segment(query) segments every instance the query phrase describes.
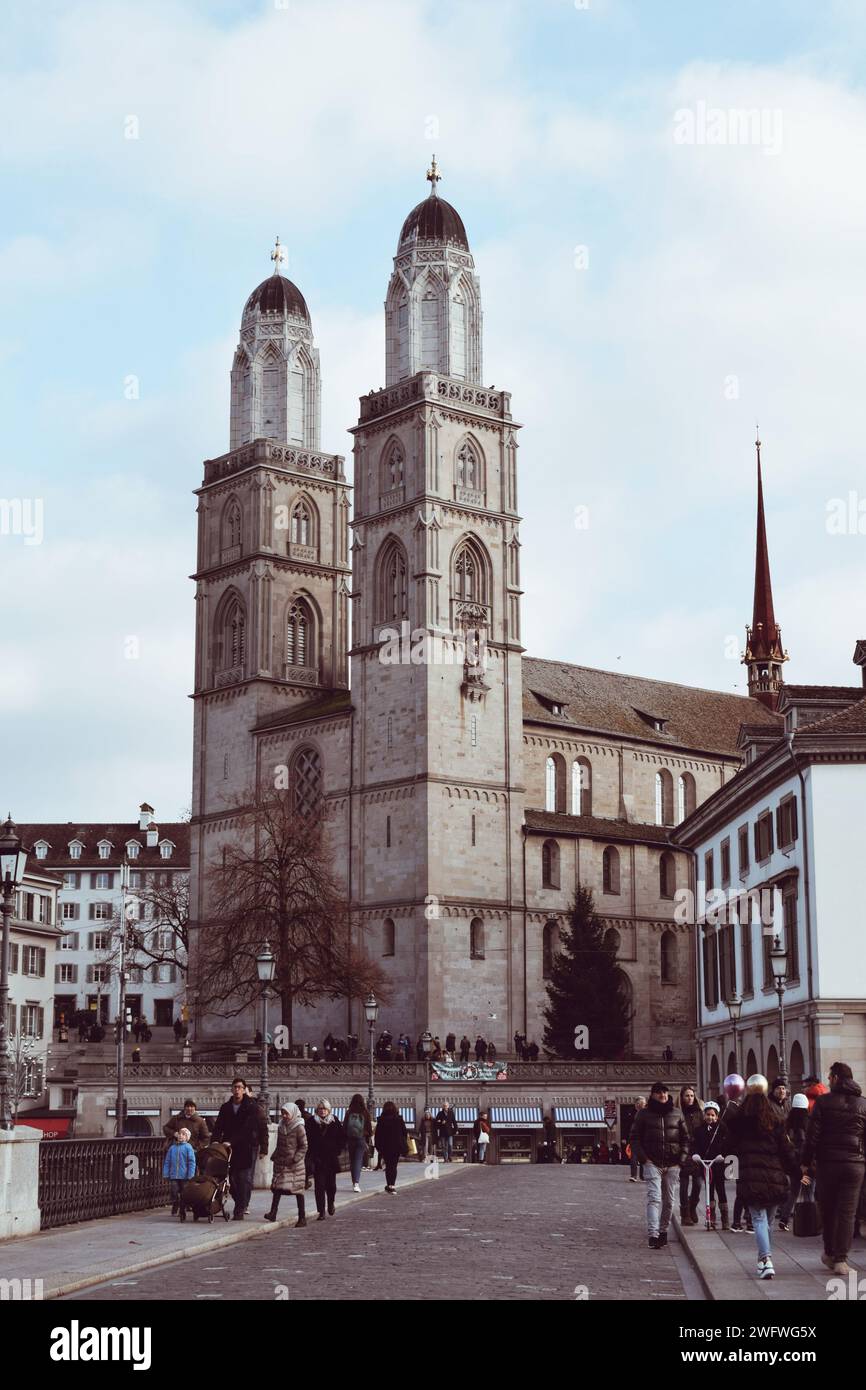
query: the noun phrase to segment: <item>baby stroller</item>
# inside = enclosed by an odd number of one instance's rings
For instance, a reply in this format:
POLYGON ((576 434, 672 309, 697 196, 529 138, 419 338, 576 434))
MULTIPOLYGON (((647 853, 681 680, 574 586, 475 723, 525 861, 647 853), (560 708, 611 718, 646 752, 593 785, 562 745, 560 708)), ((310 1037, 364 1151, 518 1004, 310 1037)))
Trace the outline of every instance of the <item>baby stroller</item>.
POLYGON ((230 1156, 230 1145, 212 1142, 203 1153, 203 1170, 192 1179, 186 1181, 182 1184, 179 1211, 179 1217, 182 1222, 186 1220, 187 1209, 192 1210, 194 1222, 206 1216, 209 1223, 213 1223, 215 1214, 221 1213, 226 1222, 231 1218, 225 1203, 230 1194, 228 1176, 230 1156))

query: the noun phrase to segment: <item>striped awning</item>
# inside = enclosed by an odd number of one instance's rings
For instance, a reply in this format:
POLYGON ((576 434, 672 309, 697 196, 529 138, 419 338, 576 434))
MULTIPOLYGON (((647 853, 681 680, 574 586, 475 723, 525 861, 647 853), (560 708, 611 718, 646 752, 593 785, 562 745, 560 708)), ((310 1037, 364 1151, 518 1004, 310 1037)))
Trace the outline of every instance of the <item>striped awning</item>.
POLYGON ((490 1117, 493 1127, 515 1129, 540 1129, 542 1125, 542 1112, 540 1106, 491 1106, 490 1111, 490 1117))
MULTIPOLYGON (((414 1127, 415 1123, 415 1109, 411 1106, 398 1106, 397 1108, 407 1127, 414 1127)), ((376 1119, 378 1120, 382 1113, 383 1106, 376 1106, 376 1119)))
POLYGON ((606 1127, 603 1107, 597 1106, 554 1106, 554 1116, 556 1123, 579 1127, 589 1128, 606 1127))
POLYGON ((473 1126, 478 1116, 477 1108, 473 1106, 462 1106, 458 1105, 453 1107, 458 1126, 469 1127, 473 1126))

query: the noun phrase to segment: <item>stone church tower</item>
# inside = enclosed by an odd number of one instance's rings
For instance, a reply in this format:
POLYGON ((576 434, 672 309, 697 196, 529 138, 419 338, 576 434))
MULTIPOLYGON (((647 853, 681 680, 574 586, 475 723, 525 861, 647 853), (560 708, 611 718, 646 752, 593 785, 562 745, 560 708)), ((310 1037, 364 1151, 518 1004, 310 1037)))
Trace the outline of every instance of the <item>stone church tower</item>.
POLYGON ((320 371, 309 312, 300 290, 280 272, 285 250, 276 243, 274 273, 254 290, 245 304, 231 375, 231 453, 205 462, 203 485, 199 488, 196 599, 194 754, 192 817, 191 922, 208 920, 206 866, 219 860, 223 844, 238 828, 230 809, 252 804, 257 786, 274 785, 270 771, 260 765, 254 729, 323 693, 348 686, 348 491, 342 457, 320 454, 320 371))
POLYGON ((355 499, 353 561, 352 701, 354 706, 355 900, 375 953, 392 956, 391 971, 405 1017, 438 1033, 460 1018, 476 1018, 483 1032, 492 1013, 503 1021, 510 1013, 510 996, 522 987, 521 939, 522 707, 519 553, 515 430, 508 393, 482 387, 481 291, 462 219, 438 193, 439 172, 433 159, 430 195, 409 214, 402 227, 385 305, 386 387, 363 398, 355 435, 355 499))

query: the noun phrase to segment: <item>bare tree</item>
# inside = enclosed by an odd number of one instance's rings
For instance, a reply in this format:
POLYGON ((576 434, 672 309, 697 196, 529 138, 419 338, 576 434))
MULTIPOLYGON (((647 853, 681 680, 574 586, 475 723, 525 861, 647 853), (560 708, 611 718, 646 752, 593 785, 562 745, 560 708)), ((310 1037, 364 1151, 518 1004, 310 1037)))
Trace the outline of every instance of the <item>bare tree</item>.
POLYGON ((225 847, 223 863, 211 870, 211 921, 202 926, 197 946, 196 984, 200 1009, 235 1017, 261 998, 255 959, 263 943, 268 940, 276 960, 274 986, 282 1007, 280 1018, 292 1043, 295 1006, 312 1006, 324 998, 348 1000, 373 990, 387 1000, 389 987, 381 967, 369 957, 353 926, 345 894, 337 884, 324 839, 323 815, 294 813, 289 798, 276 795, 264 801, 247 815, 235 843, 225 847))

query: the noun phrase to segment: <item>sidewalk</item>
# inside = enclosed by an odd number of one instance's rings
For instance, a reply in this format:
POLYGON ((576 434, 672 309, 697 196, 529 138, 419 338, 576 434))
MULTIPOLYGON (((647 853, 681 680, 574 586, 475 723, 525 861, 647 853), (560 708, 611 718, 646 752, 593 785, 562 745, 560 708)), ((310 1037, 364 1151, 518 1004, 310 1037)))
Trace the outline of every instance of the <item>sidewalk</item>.
POLYGON ((850 1292, 857 1279, 866 1277, 866 1241, 856 1238, 847 1262, 855 1273, 851 1278, 833 1275, 820 1261, 823 1248, 821 1237, 803 1239, 774 1229, 771 1234, 772 1256, 777 1277, 771 1280, 758 1280, 757 1275, 757 1249, 754 1235, 750 1233, 708 1232, 703 1226, 682 1228, 676 1215, 674 1219, 680 1241, 700 1279, 708 1299, 715 1301, 827 1301, 832 1293, 836 1298, 849 1299, 857 1295, 850 1292))
MULTIPOLYGON (((264 1222, 263 1215, 270 1208, 271 1194, 267 1189, 255 1190, 244 1222, 226 1222, 219 1216, 212 1225, 189 1218, 182 1224, 167 1207, 71 1225, 29 1236, 0 1242, 0 1279, 42 1281, 42 1298, 56 1298, 110 1279, 118 1279, 155 1266, 199 1255, 292 1226, 298 1217, 295 1197, 283 1197, 276 1223, 264 1222)), ((349 1173, 338 1174, 336 1203, 337 1215, 349 1205, 382 1195, 385 1173, 363 1172, 360 1195, 353 1192, 349 1173)), ((426 1164, 404 1161, 398 1170, 398 1189, 425 1181, 426 1164)), ((438 1164, 439 1178, 470 1170, 467 1164, 438 1164)), ((314 1190, 306 1192, 307 1221, 316 1220, 314 1190)))

